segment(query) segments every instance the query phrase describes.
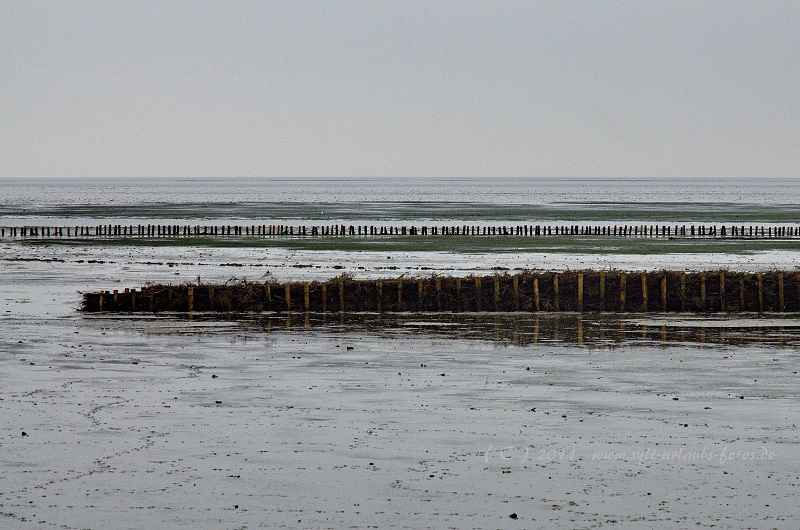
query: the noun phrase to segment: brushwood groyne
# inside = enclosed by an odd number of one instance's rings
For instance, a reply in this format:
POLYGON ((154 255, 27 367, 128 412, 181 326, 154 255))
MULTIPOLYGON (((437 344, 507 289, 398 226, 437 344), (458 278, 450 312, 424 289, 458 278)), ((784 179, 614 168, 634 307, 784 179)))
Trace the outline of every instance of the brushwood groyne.
POLYGON ((647 224, 485 224, 479 225, 459 224, 437 225, 356 225, 352 224, 310 225, 265 224, 207 225, 172 224, 168 225, 142 224, 135 225, 105 224, 86 226, 13 226, 0 227, 0 237, 18 239, 157 238, 235 237, 262 238, 286 236, 298 237, 395 236, 518 236, 529 237, 564 236, 646 237, 663 238, 800 238, 800 226, 768 226, 725 224, 647 224))
POLYGON ((661 271, 651 272, 587 271, 527 272, 521 274, 459 277, 442 276, 361 280, 343 276, 323 281, 276 283, 260 283, 241 281, 218 284, 147 285, 143 288, 84 293, 81 308, 85 312, 375 312, 619 312, 800 312, 800 271, 775 271, 748 273, 724 270, 700 272, 661 271))

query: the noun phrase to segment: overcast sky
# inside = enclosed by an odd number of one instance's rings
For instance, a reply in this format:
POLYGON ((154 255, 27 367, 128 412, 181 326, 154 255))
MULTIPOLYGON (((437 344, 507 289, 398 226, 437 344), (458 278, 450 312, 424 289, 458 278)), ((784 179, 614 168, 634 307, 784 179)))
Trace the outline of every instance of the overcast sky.
POLYGON ((363 2, 325 1, 220 2, 1 0, 0 5, 0 177, 58 176, 288 177, 800 177, 800 5, 798 1, 619 2, 491 1, 363 2))

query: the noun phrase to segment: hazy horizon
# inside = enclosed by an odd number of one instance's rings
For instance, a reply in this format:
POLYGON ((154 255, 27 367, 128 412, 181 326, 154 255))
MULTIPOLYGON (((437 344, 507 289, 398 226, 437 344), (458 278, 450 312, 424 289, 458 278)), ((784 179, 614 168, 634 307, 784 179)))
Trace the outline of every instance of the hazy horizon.
POLYGON ((800 3, 791 1, 642 3, 638 2, 442 2, 374 3, 353 1, 213 3, 7 1, 0 6, 0 179, 51 178, 168 178, 379 179, 410 178, 786 179, 800 177, 800 3))

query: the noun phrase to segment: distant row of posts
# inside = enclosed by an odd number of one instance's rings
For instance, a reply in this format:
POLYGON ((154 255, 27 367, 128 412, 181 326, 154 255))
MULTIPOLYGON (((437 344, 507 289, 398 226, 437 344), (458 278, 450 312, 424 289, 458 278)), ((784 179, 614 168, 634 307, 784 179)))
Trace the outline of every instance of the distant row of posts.
POLYGON ((800 226, 710 225, 644 225, 594 225, 590 224, 570 225, 440 225, 422 226, 346 225, 342 224, 318 226, 294 225, 157 225, 147 224, 133 225, 103 224, 90 226, 14 226, 0 227, 0 238, 78 238, 101 237, 117 238, 140 237, 150 238, 161 237, 264 237, 287 236, 307 237, 380 236, 498 236, 540 237, 545 236, 594 236, 683 238, 688 237, 733 238, 800 238, 800 226))

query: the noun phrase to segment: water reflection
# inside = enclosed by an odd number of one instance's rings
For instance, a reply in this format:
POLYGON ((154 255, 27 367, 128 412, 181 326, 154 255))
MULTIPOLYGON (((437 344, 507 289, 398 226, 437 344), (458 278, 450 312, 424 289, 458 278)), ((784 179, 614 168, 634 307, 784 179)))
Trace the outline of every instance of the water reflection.
POLYGON ((665 316, 596 314, 464 313, 395 314, 355 313, 333 313, 247 314, 229 315, 201 313, 190 319, 185 315, 85 317, 89 321, 116 322, 117 326, 132 328, 144 333, 210 333, 244 331, 249 333, 338 334, 358 334, 389 338, 402 338, 406 336, 427 336, 444 339, 469 339, 518 345, 547 344, 572 344, 588 347, 608 347, 632 344, 663 345, 687 344, 730 345, 800 346, 800 315, 745 315, 704 317, 692 315, 665 316))

